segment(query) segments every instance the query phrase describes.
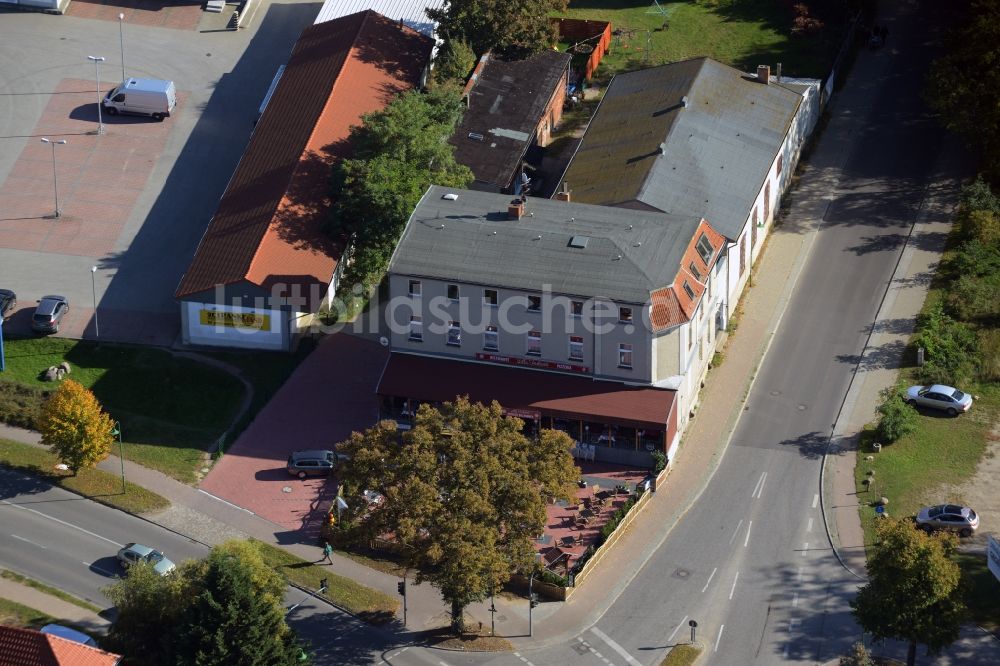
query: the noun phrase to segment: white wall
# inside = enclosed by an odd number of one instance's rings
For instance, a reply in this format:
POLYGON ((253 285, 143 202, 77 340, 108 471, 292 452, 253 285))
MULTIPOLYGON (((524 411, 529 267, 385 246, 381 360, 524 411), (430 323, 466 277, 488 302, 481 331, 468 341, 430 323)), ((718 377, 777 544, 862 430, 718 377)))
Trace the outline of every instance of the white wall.
POLYGON ((277 310, 260 310, 244 307, 224 306, 195 302, 181 302, 182 328, 182 337, 185 344, 269 350, 288 350, 287 325, 288 313, 277 310), (245 314, 263 315, 267 317, 267 327, 262 329, 240 328, 234 326, 208 325, 201 323, 201 310, 245 314))

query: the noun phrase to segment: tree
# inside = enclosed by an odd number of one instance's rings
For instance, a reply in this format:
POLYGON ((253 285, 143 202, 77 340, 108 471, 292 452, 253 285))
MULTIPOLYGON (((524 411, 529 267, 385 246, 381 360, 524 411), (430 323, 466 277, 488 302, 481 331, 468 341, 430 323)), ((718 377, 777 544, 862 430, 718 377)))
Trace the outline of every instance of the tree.
POLYGON ((569 452, 572 442, 564 432, 545 430, 534 441, 522 434, 523 420, 505 416, 498 402, 487 406, 460 397, 436 409, 426 404, 419 408, 413 428, 400 435, 393 421, 384 421, 362 433, 355 433, 338 448, 350 456, 342 471, 353 532, 349 537, 365 544, 372 537, 390 534, 403 546, 408 565, 416 568, 416 584, 427 581, 438 588, 451 609, 453 629, 461 630, 464 607, 500 588, 515 571, 528 572, 535 563, 533 541, 544 529, 547 498, 571 499, 579 473, 569 452), (376 490, 385 500, 370 506, 363 496, 364 490, 376 490))
POLYGON ((880 440, 885 443, 892 443, 916 430, 918 423, 916 410, 905 401, 897 387, 887 387, 880 392, 881 401, 877 409, 879 416, 876 432, 880 440))
POLYGON ((450 83, 464 84, 476 63, 476 54, 469 45, 461 39, 446 40, 441 47, 435 62, 434 73, 434 80, 438 85, 450 83))
POLYGON ((346 280, 370 286, 380 278, 406 222, 420 198, 431 184, 462 188, 472 181, 472 172, 454 161, 454 147, 447 142, 461 116, 463 108, 459 92, 452 86, 441 86, 425 94, 412 90, 395 98, 384 110, 364 116, 362 126, 353 128, 350 139, 354 147, 354 158, 339 162, 333 172, 333 197, 335 201, 329 230, 335 237, 351 239, 352 261, 346 280))
POLYGON ((957 541, 953 535, 943 533, 928 535, 914 528, 910 521, 891 519, 880 520, 875 529, 876 541, 870 552, 867 565, 869 580, 851 604, 853 614, 863 629, 878 639, 896 639, 909 642, 908 666, 914 666, 917 643, 926 644, 929 654, 936 654, 958 638, 961 620, 965 609, 960 594, 961 570, 952 558, 957 548, 957 541))
POLYGON ((101 406, 92 392, 74 380, 65 380, 44 405, 37 425, 42 436, 42 443, 51 447, 54 453, 67 465, 74 475, 83 467, 92 467, 109 455, 113 441, 113 420, 101 410, 101 406))
POLYGON ((448 0, 440 9, 427 9, 428 16, 439 24, 438 32, 447 40, 460 39, 468 43, 478 55, 491 50, 502 57, 523 58, 551 48, 557 39, 556 29, 548 17, 554 12, 565 11, 568 0, 448 0))

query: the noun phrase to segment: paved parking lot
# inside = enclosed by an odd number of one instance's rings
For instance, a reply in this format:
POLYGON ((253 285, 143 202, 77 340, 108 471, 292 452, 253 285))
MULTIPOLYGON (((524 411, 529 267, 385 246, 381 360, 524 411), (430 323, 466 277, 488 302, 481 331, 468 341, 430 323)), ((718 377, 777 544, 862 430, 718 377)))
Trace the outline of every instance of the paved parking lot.
POLYGON ((202 7, 204 3, 199 0, 175 1, 151 0, 126 0, 119 2, 104 0, 72 0, 66 12, 69 16, 118 22, 119 13, 126 15, 124 20, 129 26, 136 25, 153 26, 185 30, 193 30, 198 26, 203 14, 202 7))
MULTIPOLYGON (((0 163, 0 287, 13 289, 27 311, 41 295, 56 293, 69 297, 72 309, 60 336, 94 335, 91 266, 98 266, 95 278, 101 338, 165 345, 175 341, 179 328, 178 308, 171 295, 187 266, 249 138, 256 111, 277 67, 284 63, 301 30, 316 18, 318 2, 264 2, 244 31, 223 32, 170 29, 128 22, 145 4, 128 0, 127 6, 93 5, 112 8, 114 21, 0 10, 0 163), (108 119, 106 136, 90 136, 96 113, 95 69, 87 55, 104 56, 101 89, 108 90, 122 77, 117 11, 125 11, 125 71, 128 76, 173 79, 181 93, 177 114, 160 124, 141 119, 108 119), (46 219, 53 211, 50 152, 39 140, 42 136, 68 142, 56 148, 61 207, 67 215, 59 220, 46 219)), ((26 310, 9 322, 8 334, 17 334, 30 316, 26 310)))

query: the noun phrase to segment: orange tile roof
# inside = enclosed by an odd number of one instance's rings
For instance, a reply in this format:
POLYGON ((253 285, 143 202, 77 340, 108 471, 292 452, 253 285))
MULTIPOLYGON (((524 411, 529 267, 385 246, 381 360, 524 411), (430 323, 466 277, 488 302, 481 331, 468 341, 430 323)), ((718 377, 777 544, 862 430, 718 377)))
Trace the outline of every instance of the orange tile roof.
POLYGON ((331 164, 350 155, 348 140, 350 127, 359 124, 363 114, 383 109, 397 93, 416 87, 434 46, 432 40, 375 12, 368 10, 306 28, 297 42, 285 70, 175 295, 178 299, 243 281, 267 290, 276 284, 327 287, 343 248, 327 237, 322 228, 331 204, 328 194, 331 164))
POLYGON ((122 656, 56 636, 42 633, 36 630, 4 626, 0 626, 0 666, 117 666, 122 656))
POLYGON ((672 285, 654 291, 651 296, 650 320, 654 330, 661 330, 679 325, 691 319, 706 288, 704 281, 707 277, 712 266, 717 262, 726 241, 722 235, 713 229, 707 221, 702 219, 685 252, 677 274, 672 285), (713 255, 711 265, 706 265, 695 245, 703 232, 713 247, 713 255), (689 297, 683 287, 685 280, 694 294, 694 298, 689 297), (693 263, 701 276, 700 281, 691 271, 689 266, 693 263))

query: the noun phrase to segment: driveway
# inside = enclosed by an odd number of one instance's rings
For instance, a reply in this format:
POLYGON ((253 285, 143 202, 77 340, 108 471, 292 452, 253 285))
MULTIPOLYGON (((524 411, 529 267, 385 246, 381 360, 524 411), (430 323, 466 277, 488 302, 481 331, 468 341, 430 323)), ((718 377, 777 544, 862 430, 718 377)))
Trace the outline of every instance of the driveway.
POLYGON ((291 530, 305 529, 307 533, 318 532, 319 522, 335 497, 336 479, 310 479, 302 481, 290 476, 285 469, 286 458, 292 451, 306 449, 329 449, 349 436, 374 424, 379 413, 375 390, 389 352, 375 342, 341 333, 324 338, 313 353, 306 359, 199 485, 203 490, 291 530))
POLYGON ((122 63, 117 20, 12 12, 0 14, 0 140, 0 286, 16 291, 25 312, 14 316, 7 333, 18 333, 36 299, 50 292, 67 296, 73 308, 60 336, 93 338, 100 328, 100 338, 154 344, 172 344, 179 330, 179 314, 172 292, 186 269, 249 138, 256 110, 278 66, 284 62, 302 29, 312 23, 320 5, 308 2, 264 2, 245 29, 237 32, 195 31, 190 20, 178 21, 178 29, 148 25, 143 13, 127 12, 124 28, 124 67, 122 63), (106 134, 95 136, 97 92, 95 67, 86 56, 104 56, 100 89, 107 91, 125 75, 175 80, 180 97, 176 113, 161 124, 138 118, 105 118, 106 134), (55 210, 52 149, 39 141, 41 137, 68 141, 54 150, 61 218, 48 219, 55 210))

